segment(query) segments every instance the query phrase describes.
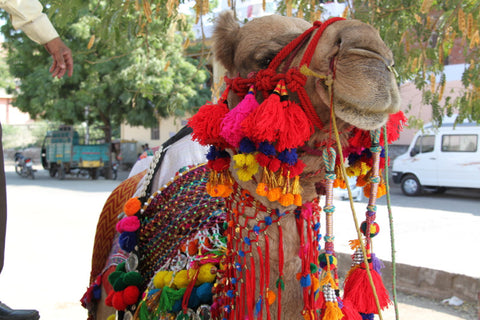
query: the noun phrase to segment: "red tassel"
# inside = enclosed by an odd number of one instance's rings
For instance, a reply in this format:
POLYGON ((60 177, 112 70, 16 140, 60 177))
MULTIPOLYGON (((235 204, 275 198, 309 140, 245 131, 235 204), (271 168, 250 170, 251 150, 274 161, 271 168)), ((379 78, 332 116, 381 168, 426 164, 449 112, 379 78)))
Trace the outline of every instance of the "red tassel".
POLYGON ((202 106, 196 114, 189 119, 188 124, 193 130, 192 137, 202 145, 214 145, 223 148, 227 147, 228 143, 220 135, 220 125, 223 119, 229 110, 225 102, 223 100, 217 104, 206 104, 202 106))
POLYGON ((266 141, 274 143, 278 139, 278 135, 280 131, 284 130, 285 122, 286 121, 285 117, 283 104, 280 99, 281 84, 279 82, 274 92, 253 111, 241 124, 243 133, 251 140, 258 143, 266 141))
POLYGON ((284 82, 282 80, 282 89, 281 94, 283 102, 285 118, 285 124, 283 130, 280 131, 276 148, 279 153, 286 149, 292 149, 304 145, 305 142, 308 141, 314 130, 312 123, 303 110, 297 103, 288 100, 288 97, 284 82))
MULTIPOLYGON (((349 300, 357 311, 363 313, 373 313, 378 314, 378 310, 377 307, 366 269, 362 266, 354 269, 345 281, 344 290, 344 300, 349 300)), ((381 311, 391 303, 388 292, 384 286, 382 279, 378 273, 370 267, 370 271, 379 301, 381 311)))
MULTIPOLYGON (((404 125, 407 123, 407 119, 403 112, 399 110, 399 112, 390 115, 388 121, 386 125, 387 131, 387 141, 389 144, 395 141, 399 138, 400 134, 403 129, 404 125)), ((382 134, 381 139, 383 139, 383 135, 382 134)))
POLYGON ((343 303, 343 307, 341 309, 344 316, 342 319, 343 320, 362 320, 362 318, 359 312, 356 310, 354 308, 349 300, 343 300, 342 303, 343 303))

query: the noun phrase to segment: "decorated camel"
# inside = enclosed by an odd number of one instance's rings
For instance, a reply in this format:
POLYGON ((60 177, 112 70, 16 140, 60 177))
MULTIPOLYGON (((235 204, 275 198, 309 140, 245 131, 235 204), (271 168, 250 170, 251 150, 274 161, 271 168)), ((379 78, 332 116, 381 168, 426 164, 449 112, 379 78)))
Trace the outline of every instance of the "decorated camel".
POLYGON ((107 202, 99 221, 92 265, 91 285, 82 300, 92 318, 159 319, 369 319, 389 304, 388 295, 376 269, 377 262, 371 250, 371 238, 379 231, 375 220, 375 199, 381 192, 382 145, 395 139, 405 119, 399 111, 399 95, 393 71, 393 57, 375 29, 358 21, 336 18, 312 25, 300 19, 274 15, 255 19, 240 27, 230 11, 218 16, 213 39, 214 56, 226 69, 225 90, 217 103, 207 103, 189 121, 188 127, 154 155, 136 166, 128 179, 117 188, 107 202), (332 187, 344 183, 345 175, 356 175, 358 184, 362 182, 370 199, 365 220, 359 228, 358 239, 351 243, 355 251, 353 265, 343 287, 339 283, 334 245, 332 187))

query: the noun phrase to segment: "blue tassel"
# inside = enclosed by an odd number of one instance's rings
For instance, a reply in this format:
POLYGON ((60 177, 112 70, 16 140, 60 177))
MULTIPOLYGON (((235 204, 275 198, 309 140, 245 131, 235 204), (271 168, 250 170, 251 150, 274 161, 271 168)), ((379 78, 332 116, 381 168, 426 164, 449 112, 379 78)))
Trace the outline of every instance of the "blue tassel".
POLYGON ((262 306, 262 300, 263 302, 262 296, 260 296, 256 303, 255 308, 255 317, 258 317, 259 312, 260 313, 262 306))
POLYGON ((302 276, 301 280, 300 281, 301 286, 303 287, 307 287, 311 286, 311 279, 309 274, 305 276, 302 276))

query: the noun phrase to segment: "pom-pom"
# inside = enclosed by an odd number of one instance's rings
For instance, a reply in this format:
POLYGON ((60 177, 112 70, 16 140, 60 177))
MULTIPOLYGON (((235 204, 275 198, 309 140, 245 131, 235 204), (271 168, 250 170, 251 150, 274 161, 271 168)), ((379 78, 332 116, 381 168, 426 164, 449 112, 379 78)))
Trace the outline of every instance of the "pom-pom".
POLYGON ((124 290, 127 286, 124 280, 123 276, 120 276, 112 285, 114 290, 118 292, 124 290))
POLYGON ((310 287, 312 283, 311 280, 311 278, 309 274, 306 275, 301 277, 300 282, 300 283, 303 288, 310 287))
POLYGON ((330 268, 329 270, 334 270, 337 264, 337 258, 331 254, 321 253, 318 258, 320 267, 323 269, 327 268, 327 267, 329 264, 330 268), (328 257, 328 265, 327 263, 327 256, 328 257))
POLYGON ((252 87, 245 97, 240 103, 227 113, 221 123, 220 130, 220 135, 231 145, 238 148, 241 140, 244 136, 242 130, 241 125, 244 119, 254 110, 259 106, 258 102, 256 101, 253 88, 252 87))
POLYGON ((256 193, 261 196, 267 196, 268 194, 268 186, 264 183, 262 182, 258 184, 256 189, 256 193))
POLYGON ((165 283, 165 279, 168 273, 174 273, 171 271, 160 271, 156 273, 153 279, 153 283, 156 289, 161 289, 165 286, 169 284, 167 283, 165 283))
POLYGON ((247 138, 243 138, 240 143, 239 151, 242 153, 252 153, 256 151, 256 149, 255 145, 251 140, 247 138))
POLYGON ((212 292, 213 284, 211 283, 206 282, 197 287, 196 294, 199 301, 203 304, 211 304, 213 295, 212 292))
POLYGON ((107 320, 115 320, 116 318, 116 314, 111 314, 113 315, 108 316, 107 320))
POLYGON ((259 166, 258 165, 253 154, 237 154, 233 156, 235 163, 235 167, 237 170, 237 175, 241 181, 247 181, 251 180, 253 175, 255 175, 258 171, 259 166))
POLYGON ((122 250, 129 252, 133 251, 135 247, 137 244, 137 237, 135 232, 124 232, 120 234, 119 239, 119 244, 122 250))
POLYGON ((141 203, 139 199, 135 197, 136 198, 132 198, 127 201, 124 206, 124 212, 127 216, 131 216, 135 214, 139 211, 141 207, 141 203))
POLYGON ((123 276, 124 272, 118 271, 114 271, 108 275, 108 281, 113 287, 113 285, 117 280, 123 276))
POLYGON ((117 310, 121 311, 126 309, 128 305, 127 305, 123 299, 123 292, 115 292, 113 296, 112 302, 112 306, 117 310))
POLYGON ((123 280, 127 286, 136 285, 134 286, 139 286, 141 285, 143 281, 143 277, 142 276, 139 272, 133 271, 126 273, 123 276, 123 280))
POLYGON ((278 158, 281 162, 285 163, 291 166, 295 165, 297 163, 298 157, 296 150, 297 149, 287 149, 289 150, 285 150, 279 153, 278 158))
POLYGON ((206 104, 202 106, 194 116, 189 119, 188 124, 193 130, 192 138, 197 141, 202 145, 215 145, 225 147, 227 144, 223 137, 220 136, 220 127, 221 123, 228 112, 228 107, 224 101, 220 100, 218 104, 206 104))
POLYGON ((173 283, 178 289, 187 287, 191 281, 187 270, 179 270, 181 271, 177 272, 174 278, 173 283))
POLYGON ((258 151, 267 156, 274 156, 276 155, 276 151, 274 145, 266 141, 264 141, 259 144, 258 151))
POLYGON ((281 188, 278 187, 268 190, 267 196, 268 200, 272 202, 277 201, 280 197, 282 193, 281 190, 281 188))
POLYGON ((281 195, 279 200, 278 200, 281 205, 285 207, 289 206, 293 204, 294 204, 294 199, 295 201, 294 195, 290 193, 286 193, 281 195))
MULTIPOLYGON (((345 281, 344 290, 344 300, 349 300, 357 311, 364 313, 378 313, 377 307, 366 269, 363 267, 358 267, 349 274, 345 281)), ((388 291, 385 288, 382 280, 379 274, 371 268, 370 271, 379 301, 380 307, 382 310, 388 306, 390 302, 388 291)))
MULTIPOLYGON (((379 226, 376 222, 374 222, 370 224, 370 232, 369 236, 372 238, 379 234, 380 229, 379 226)), ((367 222, 368 221, 363 221, 360 227, 361 232, 366 236, 367 222)))
POLYGON ((140 226, 140 221, 137 216, 133 215, 134 216, 128 216, 122 219, 118 222, 116 227, 118 232, 120 233, 125 232, 134 232, 138 230, 140 226))
POLYGON ((295 194, 294 197, 294 205, 299 207, 302 206, 302 196, 299 194, 295 194))
POLYGON ((113 290, 111 290, 105 299, 105 305, 110 306, 108 307, 112 307, 113 305, 113 297, 115 293, 115 291, 113 290))
POLYGON ((201 284, 206 283, 210 283, 214 281, 216 277, 216 273, 217 269, 215 265, 212 263, 206 263, 200 267, 198 277, 197 279, 197 283, 201 284))
POLYGON ((275 302, 276 298, 276 294, 272 291, 273 290, 267 289, 266 296, 267 301, 269 305, 271 305, 275 302))
POLYGON ((128 286, 123 292, 123 301, 124 301, 126 305, 131 305, 135 304, 138 300, 140 293, 140 292, 137 286, 131 285, 133 286, 128 286))

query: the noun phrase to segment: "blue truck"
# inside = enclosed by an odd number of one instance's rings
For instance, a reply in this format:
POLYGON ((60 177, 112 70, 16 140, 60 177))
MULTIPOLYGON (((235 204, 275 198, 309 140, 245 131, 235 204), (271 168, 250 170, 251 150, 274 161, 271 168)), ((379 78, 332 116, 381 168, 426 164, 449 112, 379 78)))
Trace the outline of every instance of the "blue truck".
POLYGON ((79 134, 70 126, 63 126, 55 131, 49 131, 46 136, 43 143, 41 156, 43 168, 49 171, 50 176, 54 177, 58 175, 58 179, 64 179, 66 174, 78 174, 80 171, 87 172, 92 179, 98 179, 99 169, 102 168, 110 162, 110 151, 108 143, 98 144, 80 144, 79 134))

